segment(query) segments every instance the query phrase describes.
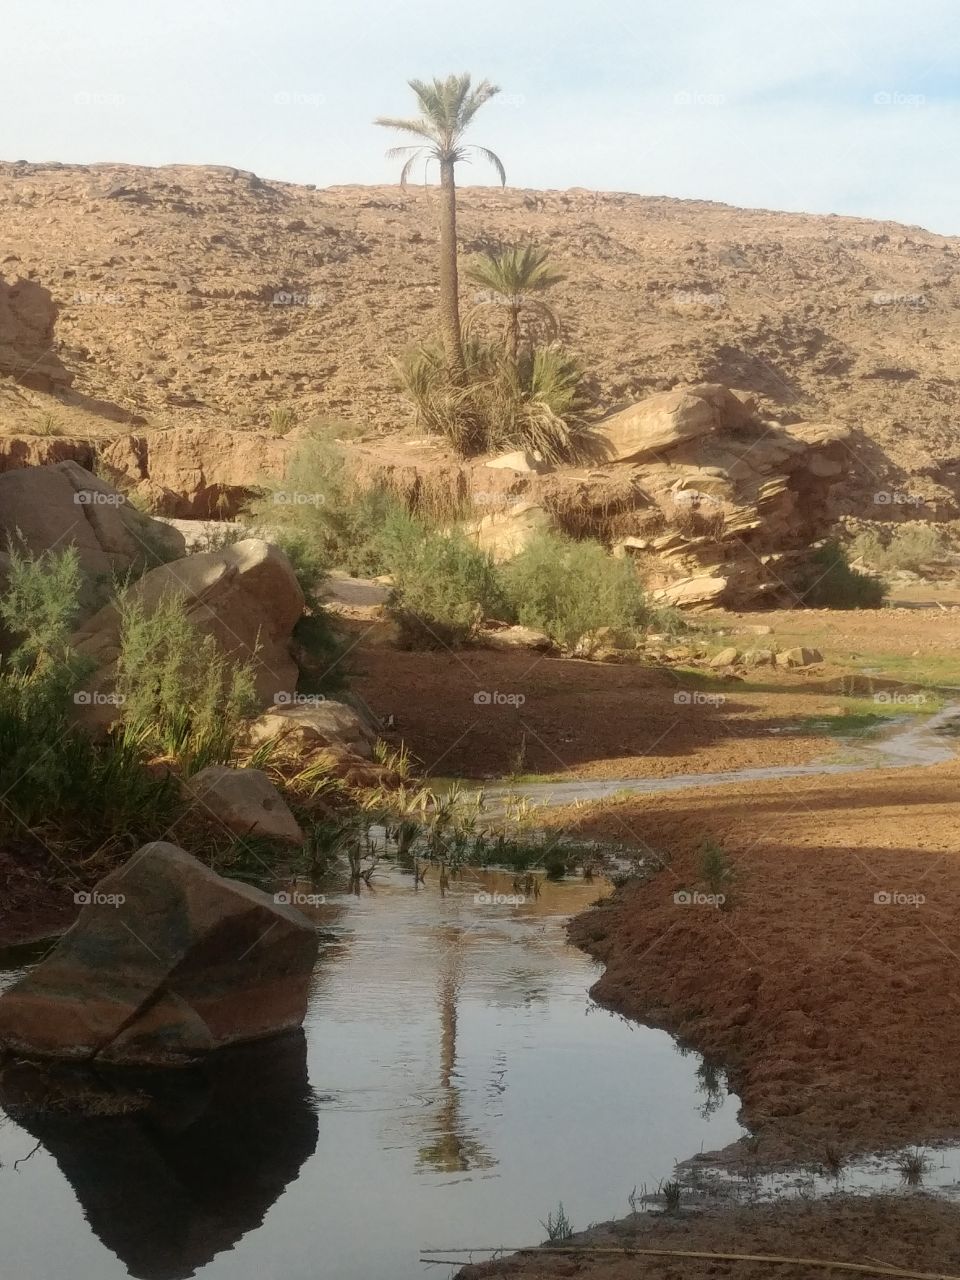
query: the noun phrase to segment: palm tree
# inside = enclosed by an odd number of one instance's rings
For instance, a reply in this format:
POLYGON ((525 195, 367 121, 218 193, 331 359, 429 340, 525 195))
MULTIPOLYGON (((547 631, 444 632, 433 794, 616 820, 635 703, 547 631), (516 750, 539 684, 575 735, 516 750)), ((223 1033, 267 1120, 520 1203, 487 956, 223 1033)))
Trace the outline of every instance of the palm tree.
POLYGON ((548 251, 529 245, 501 247, 496 253, 488 252, 469 263, 465 273, 471 281, 484 287, 499 299, 507 308, 507 345, 512 361, 516 365, 519 359, 521 332, 521 314, 525 308, 535 311, 546 321, 554 337, 559 333, 559 320, 555 312, 539 295, 564 278, 548 264, 548 251))
POLYGON ((507 182, 504 166, 495 153, 483 147, 464 144, 463 137, 478 110, 500 90, 485 79, 473 87, 469 73, 430 81, 410 80, 409 84, 418 101, 421 116, 411 119, 379 117, 375 123, 416 137, 420 140, 412 145, 393 148, 386 153, 389 159, 405 157, 400 179, 403 185, 417 162, 423 160, 426 169, 434 159, 439 163, 441 188, 440 233, 440 326, 446 362, 453 377, 460 382, 464 378, 465 366, 459 310, 457 244, 455 166, 476 152, 494 167, 503 185, 507 182))

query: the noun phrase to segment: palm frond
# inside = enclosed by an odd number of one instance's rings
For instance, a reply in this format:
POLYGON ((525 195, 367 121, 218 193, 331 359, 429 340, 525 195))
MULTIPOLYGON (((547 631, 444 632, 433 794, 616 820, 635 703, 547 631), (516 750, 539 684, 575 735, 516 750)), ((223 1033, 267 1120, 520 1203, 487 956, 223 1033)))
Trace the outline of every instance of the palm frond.
POLYGON ((388 117, 377 117, 373 123, 379 126, 393 129, 400 132, 410 133, 433 142, 437 141, 436 134, 429 121, 424 119, 408 119, 388 117))
POLYGON ((491 150, 482 146, 474 145, 468 149, 477 152, 496 170, 502 186, 506 187, 506 172, 503 164, 499 157, 491 150))

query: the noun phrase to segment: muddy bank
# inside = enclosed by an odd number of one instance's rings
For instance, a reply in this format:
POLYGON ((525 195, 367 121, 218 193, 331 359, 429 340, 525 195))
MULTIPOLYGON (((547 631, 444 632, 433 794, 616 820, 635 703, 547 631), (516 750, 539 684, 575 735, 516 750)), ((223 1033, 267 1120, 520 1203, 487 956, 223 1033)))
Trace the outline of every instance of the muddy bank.
MULTIPOLYGON (((902 1198, 880 1197, 863 1200, 839 1196, 826 1201, 684 1213, 675 1218, 642 1214, 603 1225, 575 1237, 570 1244, 612 1248, 638 1248, 744 1254, 763 1254, 882 1265, 949 1275, 960 1274, 960 1209, 920 1194, 902 1198)), ((549 1280, 572 1275, 613 1280, 712 1280, 725 1275, 741 1280, 815 1280, 843 1273, 802 1264, 772 1266, 757 1262, 725 1262, 669 1257, 612 1257, 566 1256, 541 1252, 463 1268, 456 1280, 484 1280, 488 1277, 510 1277, 514 1280, 549 1280)))
POLYGON ((612 900, 572 921, 570 936, 606 966, 592 993, 599 1001, 639 1020, 663 1027, 728 1070, 731 1085, 743 1101, 742 1119, 754 1135, 753 1153, 759 1160, 822 1161, 828 1145, 847 1153, 960 1136, 960 1080, 954 1066, 960 1047, 960 855, 957 851, 955 807, 960 765, 953 763, 923 769, 763 784, 625 799, 596 808, 551 815, 551 821, 582 834, 628 841, 666 852, 670 865, 646 883, 626 885, 612 900), (684 901, 683 894, 710 893, 700 865, 706 836, 723 845, 730 872, 724 909, 684 901))

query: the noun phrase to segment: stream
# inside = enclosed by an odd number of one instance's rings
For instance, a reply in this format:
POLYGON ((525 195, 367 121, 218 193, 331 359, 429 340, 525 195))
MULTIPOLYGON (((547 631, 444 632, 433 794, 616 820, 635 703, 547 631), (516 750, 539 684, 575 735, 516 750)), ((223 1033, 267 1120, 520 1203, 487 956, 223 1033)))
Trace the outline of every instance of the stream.
MULTIPOLYGON (((738 1139, 737 1102, 695 1054, 683 1055, 668 1034, 633 1023, 595 1005, 586 994, 599 968, 565 939, 564 921, 608 891, 600 881, 542 882, 541 895, 524 902, 496 901, 517 896, 509 874, 465 869, 441 896, 435 875, 415 891, 411 876, 379 867, 372 888, 356 896, 332 885, 315 913, 324 938, 303 1036, 227 1055, 211 1073, 168 1072, 156 1107, 146 1114, 30 1121, 30 1131, 0 1112, 0 1223, 6 1276, 35 1280, 175 1279, 195 1275, 226 1280, 410 1280, 424 1276, 420 1248, 505 1240, 538 1241, 546 1236, 541 1221, 562 1202, 575 1228, 628 1212, 628 1196, 672 1177, 675 1161, 738 1139)), ((15 966, 0 974, 0 986, 17 977, 15 966)))
MULTIPOLYGON (((682 1160, 727 1145, 745 1134, 721 1074, 665 1034, 600 1008, 587 995, 599 966, 566 941, 565 921, 610 890, 605 881, 540 881, 537 897, 522 898, 510 873, 464 868, 442 893, 434 872, 422 887, 393 865, 382 865, 358 895, 336 880, 316 886, 327 900, 310 909, 323 938, 303 1034, 221 1053, 204 1069, 158 1073, 146 1109, 79 1119, 55 1112, 18 1121, 0 1108, 0 1215, 5 1275, 32 1280, 173 1280, 196 1275, 212 1280, 415 1280, 426 1273, 420 1250, 542 1240, 545 1220, 561 1201, 575 1229, 627 1213, 630 1193, 654 1192, 682 1160)), ((737 781, 936 763, 955 757, 952 740, 938 732, 958 715, 956 706, 893 730, 883 741, 857 744, 854 761, 620 782, 571 781, 484 789, 492 808, 519 792, 541 805, 596 799, 615 792, 669 790, 737 781)), ((897 1183, 893 1158, 852 1167, 844 1180, 848 1189, 886 1189, 897 1183)), ((939 1153, 927 1185, 949 1194, 960 1186, 960 1150, 939 1153)), ((762 1196, 821 1193, 831 1187, 785 1174, 753 1190, 762 1196)), ((0 955, 0 990, 8 985, 42 952, 0 955)))

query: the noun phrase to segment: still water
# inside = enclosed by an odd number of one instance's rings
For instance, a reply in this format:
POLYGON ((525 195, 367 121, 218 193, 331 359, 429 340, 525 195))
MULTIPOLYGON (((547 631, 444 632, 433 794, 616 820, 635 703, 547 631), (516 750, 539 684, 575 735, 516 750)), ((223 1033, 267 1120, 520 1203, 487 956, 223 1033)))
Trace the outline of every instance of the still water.
MULTIPOLYGON (((22 1280, 173 1280, 194 1275, 210 1280, 405 1280, 450 1274, 419 1262, 423 1247, 534 1243, 545 1237, 541 1222, 561 1200, 576 1229, 627 1212, 630 1192, 672 1176, 674 1162, 741 1137, 736 1103, 695 1055, 682 1055, 668 1034, 629 1022, 593 1004, 587 993, 598 968, 565 940, 564 922, 603 892, 596 882, 543 883, 541 897, 517 903, 488 899, 516 894, 510 875, 467 869, 441 896, 435 877, 415 891, 411 876, 380 869, 359 897, 328 887, 326 905, 311 910, 324 937, 303 1035, 222 1055, 203 1072, 166 1072, 144 1085, 147 1109, 90 1119, 55 1114, 18 1121, 0 1111, 0 1228, 4 1275, 22 1280)), ((2 1100, 16 1116, 16 1098, 7 1090, 2 1100)))

